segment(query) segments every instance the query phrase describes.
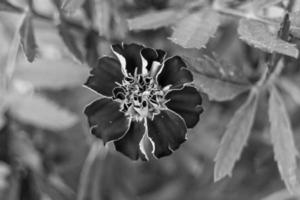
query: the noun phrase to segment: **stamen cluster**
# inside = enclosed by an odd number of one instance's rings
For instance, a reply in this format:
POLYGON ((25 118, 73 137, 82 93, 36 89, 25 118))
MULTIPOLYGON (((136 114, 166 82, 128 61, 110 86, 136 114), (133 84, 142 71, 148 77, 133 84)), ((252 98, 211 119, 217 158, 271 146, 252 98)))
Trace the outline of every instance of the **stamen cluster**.
POLYGON ((155 115, 159 114, 161 109, 166 109, 165 105, 166 101, 164 97, 166 93, 163 91, 152 77, 145 75, 137 75, 131 76, 126 77, 122 80, 122 84, 121 84, 113 90, 113 98, 121 103, 121 107, 120 111, 124 112, 126 116, 130 117, 133 120, 137 121, 141 121, 147 117, 153 119, 155 115))

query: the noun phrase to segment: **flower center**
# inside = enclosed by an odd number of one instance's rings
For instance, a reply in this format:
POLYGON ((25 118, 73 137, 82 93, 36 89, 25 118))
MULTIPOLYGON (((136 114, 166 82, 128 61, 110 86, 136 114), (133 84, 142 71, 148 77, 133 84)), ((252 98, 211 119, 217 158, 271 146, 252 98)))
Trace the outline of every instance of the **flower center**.
POLYGON ((125 115, 130 117, 132 119, 137 121, 141 121, 147 117, 152 118, 161 112, 159 111, 166 108, 165 103, 166 103, 165 96, 165 92, 161 89, 153 78, 147 75, 137 75, 133 76, 125 77, 122 82, 118 87, 114 88, 113 93, 114 100, 121 102, 121 111, 125 113, 125 115))

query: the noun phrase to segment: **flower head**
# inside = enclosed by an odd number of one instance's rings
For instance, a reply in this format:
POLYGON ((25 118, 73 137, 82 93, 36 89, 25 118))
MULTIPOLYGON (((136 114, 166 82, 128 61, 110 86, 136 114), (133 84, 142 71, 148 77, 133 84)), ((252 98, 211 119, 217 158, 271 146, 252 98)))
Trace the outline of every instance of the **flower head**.
POLYGON ((151 49, 137 44, 117 44, 112 46, 112 50, 118 59, 107 57, 100 58, 96 67, 91 71, 91 75, 88 79, 85 85, 95 91, 105 96, 105 97, 95 101, 88 105, 85 110, 91 130, 92 134, 106 142, 113 141, 115 146, 116 150, 135 160, 139 159, 147 160, 149 155, 145 150, 145 141, 149 140, 152 145, 152 152, 155 157, 159 158, 170 154, 180 146, 186 139, 187 128, 191 128, 195 126, 199 119, 199 115, 202 111, 201 103, 202 99, 197 90, 190 85, 193 80, 191 72, 187 69, 186 65, 178 55, 165 60, 166 54, 164 51, 151 49))

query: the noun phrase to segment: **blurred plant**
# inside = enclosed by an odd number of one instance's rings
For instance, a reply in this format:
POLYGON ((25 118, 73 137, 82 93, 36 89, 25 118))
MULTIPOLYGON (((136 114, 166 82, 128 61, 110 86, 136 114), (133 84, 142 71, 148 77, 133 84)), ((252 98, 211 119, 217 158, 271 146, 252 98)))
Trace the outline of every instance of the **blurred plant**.
MULTIPOLYGON (((300 198, 297 160, 299 143, 298 126, 300 94, 299 83, 299 44, 300 31, 299 12, 300 2, 295 0, 172 0, 168 1, 152 0, 135 1, 131 0, 120 1, 116 0, 26 0, 0 0, 1 20, 1 40, 0 103, 0 160, 4 170, 0 178, 4 192, 0 186, 0 198, 12 200, 25 199, 75 199, 74 191, 68 185, 78 185, 77 199, 134 199, 138 197, 145 199, 240 199, 242 195, 247 199, 259 199, 278 189, 277 176, 272 157, 274 155, 280 175, 284 182, 287 190, 280 190, 264 199, 281 199, 300 198), (110 147, 103 147, 93 139, 86 142, 91 148, 80 175, 79 183, 61 178, 56 171, 58 166, 52 166, 54 158, 49 155, 52 143, 48 132, 61 132, 81 122, 80 117, 56 104, 48 97, 53 95, 57 101, 59 91, 66 95, 68 90, 82 85, 88 76, 89 66, 96 70, 98 57, 110 53, 110 44, 122 41, 144 43, 151 47, 164 49, 172 53, 181 54, 194 78, 193 85, 205 95, 204 104, 206 112, 200 122, 191 131, 191 140, 170 157, 144 164, 128 162, 110 152, 110 147), (27 61, 19 56, 20 44, 27 61), (214 173, 211 171, 213 158, 215 158, 214 173), (232 175, 232 179, 222 179, 228 175, 232 175), (226 128, 224 127, 233 113, 226 128), (211 183, 212 177, 217 183, 211 183), (127 25, 125 18, 130 18, 127 25)), ((85 98, 79 110, 86 104, 87 96, 80 93, 76 98, 65 99, 67 107, 76 101, 85 98)), ((68 136, 76 158, 81 150, 73 141, 74 136, 68 136)))

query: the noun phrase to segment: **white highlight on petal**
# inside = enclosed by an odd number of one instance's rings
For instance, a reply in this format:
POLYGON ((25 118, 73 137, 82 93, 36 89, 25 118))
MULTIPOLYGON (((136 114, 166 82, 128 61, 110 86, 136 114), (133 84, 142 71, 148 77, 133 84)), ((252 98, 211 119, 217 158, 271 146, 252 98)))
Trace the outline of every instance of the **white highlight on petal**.
POLYGON ((144 76, 148 74, 149 73, 146 67, 147 67, 148 63, 148 62, 142 55, 140 51, 140 55, 142 62, 142 75, 144 76))
MULTIPOLYGON (((128 74, 126 68, 126 59, 124 58, 125 57, 115 51, 114 50, 111 46, 112 51, 117 57, 121 64, 121 69, 122 73, 126 76, 128 76, 128 74)), ((123 42, 122 44, 122 49, 123 47, 123 42)))
POLYGON ((154 61, 152 64, 150 71, 150 75, 153 77, 156 77, 160 72, 162 68, 162 64, 160 62, 154 61))

